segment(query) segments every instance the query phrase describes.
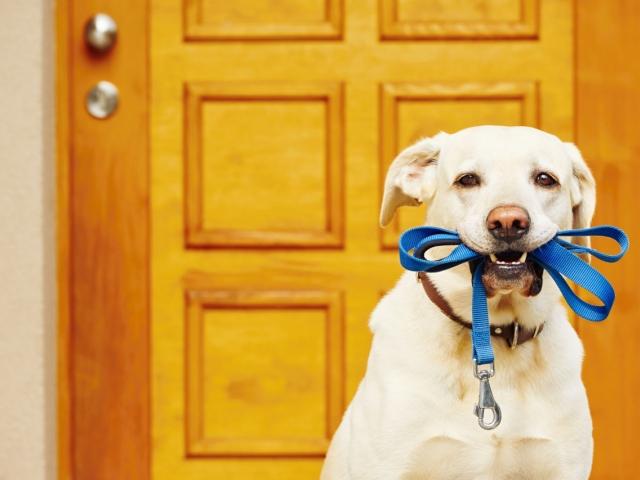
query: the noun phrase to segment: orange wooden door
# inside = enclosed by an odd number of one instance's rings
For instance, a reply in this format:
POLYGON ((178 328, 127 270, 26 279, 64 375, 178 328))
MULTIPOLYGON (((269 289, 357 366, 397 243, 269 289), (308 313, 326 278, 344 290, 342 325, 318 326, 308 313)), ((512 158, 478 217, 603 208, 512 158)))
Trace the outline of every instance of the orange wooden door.
MULTIPOLYGON (((367 319, 372 308, 400 274, 395 245, 399 232, 422 221, 422 209, 404 210, 390 228, 381 233, 377 225, 381 183, 386 166, 398 150, 421 136, 478 124, 533 125, 571 140, 574 132, 574 4, 569 0, 485 0, 476 2, 421 0, 235 0, 151 0, 144 2, 66 1, 59 18, 70 30, 66 84, 70 111, 61 142, 70 146, 62 172, 62 211, 69 213, 69 238, 60 235, 71 268, 61 270, 61 279, 72 287, 62 299, 61 350, 70 352, 62 369, 64 424, 61 472, 75 479, 315 479, 330 438, 364 371, 369 343, 367 319), (122 25, 117 47, 105 57, 90 56, 82 45, 82 25, 91 13, 106 9, 122 25), (93 82, 105 78, 121 87, 121 106, 114 117, 99 122, 85 114, 84 95, 93 82)), ((611 413, 594 407, 596 425, 611 413)), ((611 458, 607 445, 595 445, 604 452, 602 466, 611 458)))

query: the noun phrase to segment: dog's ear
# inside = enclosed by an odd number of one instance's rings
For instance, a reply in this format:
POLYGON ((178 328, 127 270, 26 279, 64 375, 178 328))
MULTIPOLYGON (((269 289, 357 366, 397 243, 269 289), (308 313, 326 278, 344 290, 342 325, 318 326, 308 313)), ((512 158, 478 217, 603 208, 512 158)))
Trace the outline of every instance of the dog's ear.
POLYGON ((430 199, 435 194, 436 182, 435 168, 440 150, 438 140, 442 138, 447 134, 441 133, 432 138, 424 138, 401 152, 393 161, 389 167, 385 181, 380 217, 380 224, 384 226, 388 225, 392 219, 397 208, 404 205, 416 206, 430 199))
MULTIPOLYGON (((573 223, 572 228, 576 229, 589 227, 595 210, 596 198, 596 186, 594 178, 589 168, 586 164, 578 148, 572 143, 564 142, 565 149, 571 160, 573 172, 570 189, 571 199, 571 203, 573 211, 573 223)), ((588 247, 590 244, 589 237, 578 237, 573 241, 588 247)))

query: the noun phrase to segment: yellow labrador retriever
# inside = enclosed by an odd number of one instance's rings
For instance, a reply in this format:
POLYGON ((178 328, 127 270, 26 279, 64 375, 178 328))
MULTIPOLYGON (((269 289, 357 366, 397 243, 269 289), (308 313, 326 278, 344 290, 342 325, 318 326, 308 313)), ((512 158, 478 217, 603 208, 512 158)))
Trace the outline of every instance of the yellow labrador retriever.
POLYGON ((470 331, 463 323, 470 322, 471 284, 469 266, 464 265, 417 280, 415 274, 406 271, 392 291, 381 300, 370 317, 370 327, 374 335, 366 373, 332 441, 321 476, 322 480, 391 480, 396 479, 475 480, 500 479, 583 480, 589 477, 592 460, 592 426, 585 390, 581 380, 583 346, 569 322, 555 284, 525 254, 551 239, 558 229, 589 227, 595 205, 595 181, 576 147, 540 130, 526 127, 479 126, 422 140, 400 153, 388 170, 380 220, 387 225, 398 206, 428 203, 427 224, 456 230, 467 245, 488 256, 483 281, 488 293, 497 371, 490 383, 502 410, 502 423, 494 431, 481 430, 472 412, 478 397, 478 381, 472 373, 470 331), (503 330, 520 336, 520 341, 505 335, 503 330))

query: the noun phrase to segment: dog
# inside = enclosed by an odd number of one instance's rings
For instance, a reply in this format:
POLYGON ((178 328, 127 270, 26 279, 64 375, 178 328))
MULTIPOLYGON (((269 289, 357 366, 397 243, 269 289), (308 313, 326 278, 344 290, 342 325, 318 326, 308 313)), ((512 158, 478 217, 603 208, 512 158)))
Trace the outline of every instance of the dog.
MULTIPOLYGON (((456 230, 466 245, 487 257, 482 278, 487 293, 492 330, 514 330, 514 321, 526 342, 514 342, 492 335, 496 371, 490 385, 502 411, 502 423, 494 430, 482 430, 473 414, 480 386, 472 370, 470 330, 460 323, 471 323, 471 272, 466 264, 416 280, 416 273, 406 272, 374 309, 369 324, 373 338, 366 372, 331 442, 320 480, 512 480, 583 480, 589 477, 593 455, 592 423, 585 389, 580 377, 584 350, 561 302, 560 293, 550 277, 525 254, 552 239, 558 230, 589 227, 595 208, 595 180, 576 146, 531 127, 478 126, 421 140, 400 153, 391 164, 386 177, 380 216, 381 225, 389 224, 398 206, 428 204, 426 224, 456 230), (440 307, 426 293, 425 280, 441 301, 440 307)), ((442 258, 453 247, 436 247, 428 258, 442 258)))

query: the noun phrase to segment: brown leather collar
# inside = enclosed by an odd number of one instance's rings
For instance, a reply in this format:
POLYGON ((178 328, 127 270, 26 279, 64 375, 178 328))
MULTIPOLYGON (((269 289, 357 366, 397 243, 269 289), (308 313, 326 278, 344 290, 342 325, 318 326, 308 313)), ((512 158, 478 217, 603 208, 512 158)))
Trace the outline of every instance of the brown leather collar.
MULTIPOLYGON (((513 348, 537 337, 539 333, 543 330, 544 323, 532 330, 523 328, 515 319, 511 324, 499 326, 490 326, 491 336, 503 338, 509 347, 513 348)), ((460 317, 454 312, 451 306, 448 302, 440 293, 425 272, 419 272, 418 277, 429 299, 450 319, 466 328, 471 329, 471 324, 460 317)))

